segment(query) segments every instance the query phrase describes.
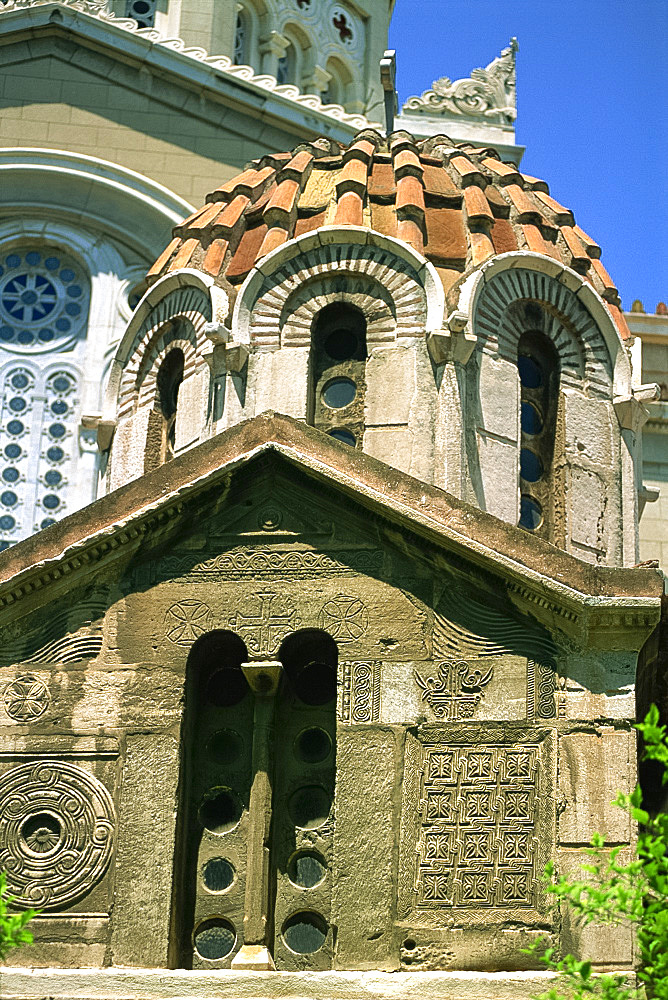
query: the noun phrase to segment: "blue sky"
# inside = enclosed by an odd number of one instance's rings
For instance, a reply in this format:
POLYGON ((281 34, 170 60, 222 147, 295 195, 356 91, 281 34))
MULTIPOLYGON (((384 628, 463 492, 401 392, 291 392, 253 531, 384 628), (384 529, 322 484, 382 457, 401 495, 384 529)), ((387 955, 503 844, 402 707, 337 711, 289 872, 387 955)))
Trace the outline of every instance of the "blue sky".
POLYGON ((659 300, 668 301, 668 0, 403 0, 397 0, 390 31, 390 45, 396 49, 399 102, 428 88, 434 78, 446 75, 453 79, 468 76, 474 67, 487 65, 515 35, 520 47, 517 58, 518 92, 517 142, 526 146, 522 171, 547 180, 552 196, 573 210, 577 222, 603 247, 602 260, 620 289, 624 309, 637 297, 651 313, 659 300))

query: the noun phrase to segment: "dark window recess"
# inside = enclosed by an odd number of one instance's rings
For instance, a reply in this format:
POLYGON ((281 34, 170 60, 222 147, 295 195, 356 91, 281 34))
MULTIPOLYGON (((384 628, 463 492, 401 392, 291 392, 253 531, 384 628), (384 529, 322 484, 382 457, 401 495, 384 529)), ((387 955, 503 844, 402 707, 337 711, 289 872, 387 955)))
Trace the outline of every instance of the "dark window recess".
MULTIPOLYGON (((528 330, 520 336, 517 362, 520 385, 520 419, 521 441, 519 460, 520 490, 520 509, 519 526, 554 541, 562 491, 555 464, 555 448, 559 408, 559 382, 560 372, 558 355, 551 341, 540 330, 528 330)), ((540 320, 540 307, 531 303, 536 320, 540 320)))
POLYGON ((352 447, 361 447, 364 427, 365 371, 367 354, 365 317, 360 310, 345 303, 333 303, 320 311, 314 319, 311 339, 309 405, 309 422, 338 440, 352 447))

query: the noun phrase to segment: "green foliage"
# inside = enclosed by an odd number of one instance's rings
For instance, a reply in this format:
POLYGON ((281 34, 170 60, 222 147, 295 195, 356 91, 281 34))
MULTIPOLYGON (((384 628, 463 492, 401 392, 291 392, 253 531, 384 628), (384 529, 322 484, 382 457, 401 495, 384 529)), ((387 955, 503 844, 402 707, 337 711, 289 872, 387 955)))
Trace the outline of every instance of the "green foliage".
POLYGON ((7 891, 6 874, 0 871, 0 961, 5 961, 10 950, 20 945, 33 943, 33 936, 26 928, 27 923, 35 916, 38 911, 30 909, 19 912, 9 912, 14 899, 7 891))
MULTIPOLYGON (((640 958, 637 974, 640 986, 630 985, 626 976, 617 974, 592 975, 591 962, 577 960, 572 954, 558 959, 555 949, 538 942, 531 950, 541 954, 540 959, 548 969, 558 974, 558 985, 542 995, 540 1000, 583 1000, 591 996, 605 1000, 640 1000, 645 997, 657 1000, 668 1000, 668 813, 659 813, 653 817, 643 808, 641 790, 638 786, 631 795, 619 794, 615 804, 626 810, 640 828, 635 856, 627 865, 619 862, 620 847, 606 849, 604 839, 598 834, 593 837, 587 852, 592 862, 582 866, 589 879, 581 881, 571 881, 561 875, 554 881, 554 866, 550 863, 546 868, 547 889, 558 900, 568 905, 581 924, 630 925, 635 929, 640 958)), ((663 764, 663 783, 668 785, 668 738, 665 726, 660 726, 658 708, 652 706, 644 721, 636 726, 644 738, 644 757, 663 764)))

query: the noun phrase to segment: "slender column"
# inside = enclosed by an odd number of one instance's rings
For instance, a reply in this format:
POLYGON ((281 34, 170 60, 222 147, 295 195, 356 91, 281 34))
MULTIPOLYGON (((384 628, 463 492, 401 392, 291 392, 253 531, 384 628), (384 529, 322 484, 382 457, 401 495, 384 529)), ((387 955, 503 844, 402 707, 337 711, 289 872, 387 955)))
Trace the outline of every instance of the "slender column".
POLYGON ((268 931, 270 916, 270 836, 272 813, 273 769, 273 739, 276 693, 282 667, 278 661, 242 663, 242 669, 255 695, 252 754, 253 780, 250 793, 248 846, 244 909, 244 943, 231 965, 236 969, 274 970, 275 966, 269 950, 268 931))

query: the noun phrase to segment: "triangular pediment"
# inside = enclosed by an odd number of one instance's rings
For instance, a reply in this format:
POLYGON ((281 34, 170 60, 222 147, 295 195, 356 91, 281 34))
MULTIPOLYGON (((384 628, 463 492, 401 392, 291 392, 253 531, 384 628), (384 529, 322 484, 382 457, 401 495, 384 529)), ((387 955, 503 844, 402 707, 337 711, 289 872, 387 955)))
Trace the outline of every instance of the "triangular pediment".
MULTIPOLYGON (((99 566, 117 563, 122 577, 141 589, 166 578, 188 579, 193 573, 213 578, 271 580, 298 572, 311 579, 323 574, 362 574, 404 576, 417 601, 429 596, 416 580, 436 580, 430 599, 436 609, 445 600, 444 616, 485 641, 484 621, 493 622, 495 614, 525 614, 557 633, 576 634, 612 605, 636 616, 639 627, 650 628, 657 614, 660 582, 652 570, 618 570, 588 566, 553 546, 350 448, 291 418, 269 413, 235 427, 0 555, 0 599, 7 608, 23 597, 27 611, 37 589, 62 590, 68 578, 90 588, 99 566)), ((499 621, 486 633, 499 635, 499 621)), ((498 636, 491 644, 509 644, 498 636)))

